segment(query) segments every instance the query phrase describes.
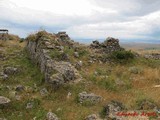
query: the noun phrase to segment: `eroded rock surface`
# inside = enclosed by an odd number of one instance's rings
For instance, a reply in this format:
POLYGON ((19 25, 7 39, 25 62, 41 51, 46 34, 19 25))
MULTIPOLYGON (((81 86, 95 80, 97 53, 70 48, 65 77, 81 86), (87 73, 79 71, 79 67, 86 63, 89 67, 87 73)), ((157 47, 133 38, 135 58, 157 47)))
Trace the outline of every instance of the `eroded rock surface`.
POLYGON ((73 45, 73 43, 69 38, 64 32, 56 34, 50 34, 46 32, 43 31, 36 34, 31 37, 27 37, 28 43, 26 47, 31 59, 39 66, 42 73, 44 73, 45 77, 45 81, 49 83, 54 84, 54 86, 59 85, 70 82, 74 82, 80 80, 81 77, 75 67, 69 62, 65 61, 66 58, 68 61, 68 55, 64 55, 63 52, 64 47, 62 46, 72 47, 73 45), (54 58, 56 56, 57 59, 53 59, 51 56, 52 53, 54 58), (58 57, 60 58, 62 59, 58 59, 58 57), (61 53, 63 54, 60 54, 61 53))

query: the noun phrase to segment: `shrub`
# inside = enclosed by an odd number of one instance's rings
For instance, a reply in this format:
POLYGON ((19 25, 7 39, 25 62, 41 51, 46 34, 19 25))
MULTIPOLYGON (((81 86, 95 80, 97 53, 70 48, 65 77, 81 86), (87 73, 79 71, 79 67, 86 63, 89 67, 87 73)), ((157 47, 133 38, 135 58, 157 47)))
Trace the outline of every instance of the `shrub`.
POLYGON ((134 59, 134 55, 131 51, 127 51, 123 50, 125 51, 116 51, 112 53, 111 52, 110 58, 116 61, 120 62, 124 62, 134 59))

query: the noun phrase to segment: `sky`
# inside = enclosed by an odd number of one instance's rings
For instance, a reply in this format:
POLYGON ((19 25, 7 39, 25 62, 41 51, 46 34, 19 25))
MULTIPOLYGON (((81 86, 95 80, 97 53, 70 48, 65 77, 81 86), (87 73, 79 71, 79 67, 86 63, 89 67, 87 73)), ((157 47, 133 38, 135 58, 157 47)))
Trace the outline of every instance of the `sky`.
POLYGON ((137 41, 156 41, 160 42, 160 0, 0 0, 0 28, 7 29, 9 30, 9 32, 20 36, 21 37, 25 37, 39 30, 44 29, 50 32, 56 33, 59 31, 66 31, 72 39, 78 40, 82 42, 86 42, 87 40, 104 39, 104 40, 108 37, 113 37, 124 40, 137 41))

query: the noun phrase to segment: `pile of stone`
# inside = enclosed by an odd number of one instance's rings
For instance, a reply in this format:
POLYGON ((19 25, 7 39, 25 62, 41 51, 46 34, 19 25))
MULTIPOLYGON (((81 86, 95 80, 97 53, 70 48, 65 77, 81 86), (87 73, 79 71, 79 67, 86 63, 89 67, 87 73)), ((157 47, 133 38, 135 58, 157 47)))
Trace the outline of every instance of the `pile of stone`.
POLYGON ((62 40, 70 40, 70 36, 69 38, 68 34, 65 33, 67 32, 59 32, 55 35, 62 40))
POLYGON ((28 43, 26 47, 32 61, 39 66, 42 73, 44 73, 45 77, 45 81, 57 88, 57 86, 61 85, 65 83, 79 81, 81 78, 77 70, 70 62, 66 62, 65 59, 68 59, 68 56, 63 54, 60 54, 61 58, 61 60, 51 58, 50 53, 51 52, 55 50, 59 51, 59 53, 63 53, 64 46, 69 46, 68 41, 70 40, 66 40, 64 39, 69 39, 68 34, 67 36, 65 32, 60 32, 56 35, 57 34, 50 34, 46 32, 43 32, 40 37, 37 35, 38 33, 34 35, 35 37, 35 38, 31 40, 32 39, 28 37, 27 39, 28 43))
POLYGON ((94 49, 99 49, 100 51, 98 52, 103 53, 110 53, 116 51, 122 50, 122 49, 119 44, 119 40, 111 37, 108 37, 103 43, 99 43, 99 41, 95 40, 96 41, 92 41, 94 42, 89 46, 94 49))
POLYGON ((143 56, 147 59, 151 59, 160 60, 160 54, 158 53, 153 53, 151 54, 147 54, 143 56))

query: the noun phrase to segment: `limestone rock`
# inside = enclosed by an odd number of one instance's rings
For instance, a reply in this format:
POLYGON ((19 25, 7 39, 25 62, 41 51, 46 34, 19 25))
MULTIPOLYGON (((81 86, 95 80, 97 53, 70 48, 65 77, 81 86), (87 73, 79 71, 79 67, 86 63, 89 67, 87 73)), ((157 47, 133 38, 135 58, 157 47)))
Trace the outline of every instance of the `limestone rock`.
POLYGON ((59 120, 56 114, 52 113, 53 112, 48 112, 46 118, 47 116, 47 120, 59 120))
POLYGON ((94 93, 87 94, 89 93, 85 92, 81 92, 83 93, 79 93, 79 99, 80 103, 82 103, 86 101, 90 101, 92 103, 97 103, 101 101, 102 99, 102 97, 94 94, 94 93))
POLYGON ((104 110, 106 118, 115 119, 117 119, 116 113, 125 109, 124 105, 122 103, 115 101, 111 101, 111 102, 107 104, 104 108, 104 110))
POLYGON ((96 114, 92 114, 88 116, 84 119, 87 120, 98 120, 98 118, 96 114))
POLYGON ((4 70, 4 74, 9 75, 13 75, 17 73, 18 72, 18 68, 10 67, 6 67, 4 70))
POLYGON ((33 102, 28 102, 30 103, 27 103, 26 109, 32 109, 34 104, 33 102))
POLYGON ((72 47, 73 49, 73 41, 72 43, 69 37, 66 33, 67 32, 60 32, 57 34, 50 34, 46 32, 44 33, 47 35, 44 35, 40 33, 36 33, 36 35, 34 35, 39 37, 35 37, 34 40, 29 40, 31 39, 27 38, 28 42, 26 47, 28 51, 30 57, 33 62, 38 65, 42 73, 44 73, 45 79, 46 82, 56 87, 65 83, 79 81, 79 80, 81 77, 77 70, 69 61, 70 61, 69 58, 70 56, 66 53, 64 53, 64 46, 66 46, 70 48, 72 47), (52 57, 50 55, 53 50, 58 50, 60 53, 60 59, 52 59, 52 57), (50 46, 54 46, 54 48, 53 49, 47 48, 50 46), (50 37, 45 37, 48 36, 50 37))
POLYGON ((44 88, 40 90, 41 97, 42 96, 47 96, 48 94, 48 92, 46 88, 44 88))
POLYGON ((74 52, 74 56, 75 58, 79 58, 79 53, 78 52, 74 52))
POLYGON ((26 88, 22 85, 17 85, 15 89, 15 90, 21 92, 19 91, 24 91, 25 89, 26 88))
POLYGON ((76 63, 75 68, 79 70, 81 70, 81 68, 83 64, 83 63, 84 62, 80 61, 76 63))
POLYGON ((160 54, 158 53, 154 53, 150 54, 146 54, 145 53, 144 58, 148 59, 152 59, 159 60, 160 58, 160 54))
POLYGON ((0 96, 0 105, 6 105, 10 103, 11 101, 11 100, 3 96, 0 96))

